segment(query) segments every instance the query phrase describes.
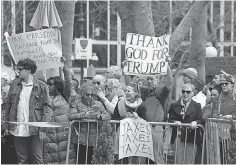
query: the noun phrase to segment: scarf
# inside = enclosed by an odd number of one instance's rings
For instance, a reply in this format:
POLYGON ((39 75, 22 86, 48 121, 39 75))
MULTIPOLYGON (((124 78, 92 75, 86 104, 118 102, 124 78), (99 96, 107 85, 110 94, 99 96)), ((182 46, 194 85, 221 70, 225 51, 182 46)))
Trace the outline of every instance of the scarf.
POLYGON ((136 111, 138 107, 142 104, 142 99, 140 98, 138 98, 134 101, 136 102, 130 103, 127 99, 126 101, 126 97, 121 97, 119 102, 118 103, 118 107, 119 113, 121 117, 125 117, 125 116, 127 112, 127 108, 131 108, 136 110, 134 111, 136 111))
POLYGON ((180 102, 181 106, 181 111, 182 119, 184 119, 185 115, 186 112, 189 105, 191 101, 191 100, 185 104, 184 103, 182 98, 180 102))

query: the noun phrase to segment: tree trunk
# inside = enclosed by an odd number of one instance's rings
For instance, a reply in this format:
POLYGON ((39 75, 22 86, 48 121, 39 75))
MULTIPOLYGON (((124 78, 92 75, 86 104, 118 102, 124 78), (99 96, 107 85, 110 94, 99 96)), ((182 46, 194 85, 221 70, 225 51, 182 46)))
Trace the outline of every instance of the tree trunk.
POLYGON ((176 29, 174 31, 172 35, 171 34, 170 43, 170 54, 173 60, 175 54, 179 48, 189 30, 193 25, 193 23, 197 20, 199 16, 202 12, 204 8, 209 2, 210 1, 196 1, 192 7, 188 12, 187 14, 183 19, 176 29))
POLYGON ((151 1, 123 1, 117 3, 118 11, 120 18, 121 18, 123 35, 126 36, 126 33, 135 33, 150 36, 155 36, 152 14, 151 1))
MULTIPOLYGON (((151 1, 119 1, 121 2, 117 2, 118 13, 121 19, 122 27, 122 38, 126 39, 126 34, 129 33, 134 33, 146 35, 151 36, 155 36, 152 14, 151 1)), ((128 84, 129 80, 129 76, 124 75, 125 83, 128 84)))
POLYGON ((206 55, 206 51, 207 35, 207 7, 205 7, 202 13, 197 20, 195 20, 193 25, 192 32, 192 36, 190 52, 190 56, 187 63, 189 67, 190 66, 196 68, 198 72, 198 76, 204 83, 205 81, 205 64, 204 59, 206 55))
POLYGON ((75 2, 73 1, 55 1, 55 4, 56 6, 62 22, 63 26, 64 27, 60 28, 61 32, 62 46, 62 53, 63 55, 66 59, 65 65, 70 68, 72 67, 72 63, 71 59, 72 51, 73 31, 74 19, 74 14, 75 2))
POLYGON ((72 78, 68 69, 72 67, 71 54, 72 56, 72 47, 73 35, 74 21, 75 1, 56 1, 55 4, 58 10, 63 26, 60 30, 61 32, 62 54, 66 59, 65 63, 64 72, 65 86, 64 93, 67 98, 69 98, 71 89, 71 82, 72 78))

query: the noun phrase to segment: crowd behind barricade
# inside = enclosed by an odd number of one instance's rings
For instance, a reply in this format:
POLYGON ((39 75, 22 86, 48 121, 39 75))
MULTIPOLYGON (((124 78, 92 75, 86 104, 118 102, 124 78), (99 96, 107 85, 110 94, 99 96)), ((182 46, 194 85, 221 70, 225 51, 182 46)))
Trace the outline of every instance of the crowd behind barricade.
MULTIPOLYGON (((45 82, 39 80, 34 77, 37 67, 35 62, 29 59, 19 60, 17 65, 16 78, 12 81, 7 74, 2 72, 1 83, 2 149, 2 163, 20 163, 46 164, 50 163, 65 164, 67 152, 69 155, 69 164, 74 164, 78 156, 78 164, 92 163, 94 149, 95 147, 96 137, 100 131, 98 123, 80 123, 80 132, 72 132, 69 151, 67 147, 69 130, 62 127, 56 128, 33 127, 23 124, 9 123, 12 122, 56 122, 65 123, 75 120, 88 119, 92 119, 100 121, 117 120, 119 121, 125 118, 141 118, 149 122, 165 122, 174 123, 179 126, 182 123, 189 123, 191 129, 186 129, 186 127, 172 127, 156 125, 152 126, 153 149, 155 162, 143 158, 138 161, 142 163, 159 164, 165 164, 165 155, 173 156, 176 152, 176 164, 183 164, 200 163, 201 152, 203 148, 203 133, 201 129, 196 129, 198 123, 204 125, 204 121, 208 118, 213 118, 236 119, 236 95, 234 89, 235 81, 233 76, 223 71, 212 80, 209 84, 205 84, 199 79, 197 70, 193 68, 186 68, 181 75, 183 78, 183 83, 181 86, 181 96, 175 101, 170 97, 172 78, 170 67, 167 75, 145 76, 130 76, 124 75, 123 70, 115 66, 108 68, 105 75, 98 75, 95 70, 88 71, 89 74, 80 81, 76 80, 70 69, 65 66, 63 67, 64 77, 64 81, 60 76, 51 77, 45 82), (5 137, 11 137, 11 141, 7 145, 3 145, 5 137), (14 149, 16 161, 14 162, 14 155, 9 155, 11 149, 14 149), (178 151, 175 150, 178 142, 178 151)), ((114 164, 127 164, 129 161, 127 157, 119 161, 119 126, 115 128, 114 153, 114 164)), ((137 163, 135 156, 131 162, 137 163)))

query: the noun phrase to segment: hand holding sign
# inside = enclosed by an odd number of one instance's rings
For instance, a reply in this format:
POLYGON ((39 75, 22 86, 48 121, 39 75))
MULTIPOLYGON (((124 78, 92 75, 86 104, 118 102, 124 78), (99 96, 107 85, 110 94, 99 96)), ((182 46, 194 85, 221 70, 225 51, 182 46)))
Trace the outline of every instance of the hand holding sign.
POLYGON ((125 50, 126 62, 121 65, 125 65, 124 70, 125 74, 136 75, 146 75, 165 74, 167 73, 167 69, 168 63, 170 59, 169 50, 169 45, 170 35, 165 35, 158 37, 145 36, 143 35, 131 33, 127 33, 125 50))

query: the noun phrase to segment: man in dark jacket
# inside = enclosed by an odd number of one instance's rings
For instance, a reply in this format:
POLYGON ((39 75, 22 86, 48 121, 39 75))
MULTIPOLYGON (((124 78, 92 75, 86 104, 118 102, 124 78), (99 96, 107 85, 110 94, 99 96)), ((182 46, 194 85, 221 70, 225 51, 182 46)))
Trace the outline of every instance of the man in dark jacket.
POLYGON ((197 128, 197 124, 201 124, 202 122, 202 114, 201 105, 192 100, 194 93, 195 88, 193 84, 188 83, 183 85, 182 90, 182 98, 176 102, 171 104, 169 112, 169 122, 171 122, 175 123, 179 125, 182 123, 186 123, 190 124, 191 128, 187 128, 184 126, 178 128, 176 127, 173 128, 172 137, 171 139, 172 145, 175 141, 178 142, 177 155, 177 164, 190 164, 194 163, 194 159, 196 152, 196 147, 194 143, 194 142, 198 144, 201 143, 201 139, 200 132, 198 129, 196 132, 196 138, 195 135, 195 129, 197 128), (187 137, 186 135, 187 132, 187 137), (186 147, 185 145, 186 142, 186 147))
POLYGON ((34 78, 33 74, 36 72, 37 67, 35 62, 27 58, 19 61, 17 65, 17 69, 19 73, 19 78, 12 81, 8 95, 6 111, 6 121, 10 123, 6 123, 6 133, 10 132, 13 136, 15 148, 17 156, 17 160, 19 164, 27 164, 31 163, 36 164, 44 164, 43 157, 43 150, 42 141, 45 137, 46 129, 41 129, 37 127, 31 127, 25 124, 16 124, 13 122, 19 122, 23 123, 32 122, 42 122, 51 121, 52 110, 50 105, 49 98, 49 94, 48 89, 46 84, 34 78))

